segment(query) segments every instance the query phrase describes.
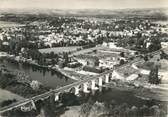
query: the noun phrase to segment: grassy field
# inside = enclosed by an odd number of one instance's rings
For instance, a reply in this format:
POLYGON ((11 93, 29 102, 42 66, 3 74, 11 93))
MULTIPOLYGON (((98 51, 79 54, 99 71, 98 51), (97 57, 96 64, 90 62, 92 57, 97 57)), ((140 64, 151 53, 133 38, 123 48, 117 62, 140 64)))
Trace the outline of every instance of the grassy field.
POLYGON ((24 25, 14 22, 2 21, 0 21, 0 28, 7 27, 13 27, 22 26, 24 25))
POLYGON ((71 76, 72 76, 78 79, 79 80, 83 80, 88 76, 90 75, 85 75, 78 73, 74 71, 72 71, 64 70, 64 72, 71 76))
POLYGON ((111 53, 99 51, 96 53, 92 52, 87 54, 98 57, 99 59, 103 59, 115 57, 116 57, 117 59, 118 55, 114 53, 111 53))
POLYGON ((168 60, 164 59, 162 59, 158 60, 160 61, 156 60, 156 58, 154 58, 150 59, 150 60, 143 63, 138 64, 137 66, 140 68, 148 70, 152 70, 151 69, 154 65, 158 65, 159 69, 159 71, 163 72, 168 71, 168 60))
POLYGON ((130 66, 128 67, 126 67, 118 69, 117 71, 119 74, 123 74, 124 77, 127 77, 133 74, 139 73, 139 71, 130 66))
POLYGON ((18 95, 13 93, 6 90, 0 89, 0 103, 6 100, 8 100, 15 99, 19 101, 19 100, 23 100, 24 98, 18 95))
POLYGON ((69 52, 72 52, 77 50, 77 48, 82 48, 79 46, 71 46, 69 47, 56 47, 52 48, 40 49, 38 50, 42 53, 49 53, 53 51, 55 53, 69 52))

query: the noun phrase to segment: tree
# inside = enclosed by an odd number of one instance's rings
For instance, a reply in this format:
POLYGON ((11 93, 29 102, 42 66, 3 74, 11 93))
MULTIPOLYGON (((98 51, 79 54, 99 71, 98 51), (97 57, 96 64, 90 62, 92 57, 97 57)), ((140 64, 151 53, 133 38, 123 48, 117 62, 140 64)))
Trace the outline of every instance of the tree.
POLYGON ((151 39, 151 43, 149 47, 148 48, 149 52, 155 51, 160 49, 161 47, 161 40, 160 42, 159 38, 154 37, 151 39))
POLYGON ((81 105, 80 114, 84 117, 88 117, 90 113, 92 106, 90 103, 85 103, 81 105))
POLYGON ((69 60, 68 53, 64 52, 66 53, 63 53, 64 65, 64 66, 68 66, 67 65, 70 61, 69 60))
POLYGON ((9 74, 4 74, 0 76, 0 88, 4 89, 5 88, 13 84, 15 84, 16 80, 15 77, 8 73, 9 74))
POLYGON ((149 116, 149 111, 147 106, 146 105, 142 105, 144 106, 140 107, 140 112, 141 116, 149 116))
POLYGON ((40 87, 40 83, 38 81, 34 81, 34 79, 30 84, 31 88, 34 90, 38 90, 40 87))
POLYGON ((148 61, 149 60, 147 55, 145 55, 144 58, 145 61, 148 61))
POLYGON ((149 83, 154 84, 159 84, 160 83, 160 79, 158 77, 158 66, 154 65, 151 70, 149 76, 149 83))
POLYGON ((103 114, 107 114, 107 110, 104 104, 104 103, 95 102, 93 105, 93 107, 92 107, 90 116, 93 117, 97 117, 103 114))
POLYGON ((97 50, 93 50, 93 51, 96 55, 97 51, 97 50))
POLYGON ((121 52, 120 55, 121 57, 125 57, 125 56, 124 52, 121 52))
POLYGON ((55 55, 53 51, 51 51, 49 55, 49 58, 54 58, 55 55))
POLYGON ((0 104, 1 107, 7 106, 17 101, 15 100, 17 99, 11 99, 9 100, 5 100, 2 102, 0 104))
POLYGON ((150 109, 150 111, 153 117, 159 117, 160 113, 160 110, 158 105, 153 105, 150 109))
POLYGON ((54 66, 56 63, 55 59, 51 59, 51 64, 54 66))
POLYGON ((160 55, 160 59, 168 59, 168 55, 162 50, 161 49, 160 55))
POLYGON ((130 117, 136 117, 138 113, 136 112, 138 112, 138 108, 135 106, 133 106, 129 109, 131 110, 126 110, 130 112, 126 112, 128 113, 130 117))
POLYGON ((123 65, 125 62, 122 58, 120 61, 120 65, 123 65))

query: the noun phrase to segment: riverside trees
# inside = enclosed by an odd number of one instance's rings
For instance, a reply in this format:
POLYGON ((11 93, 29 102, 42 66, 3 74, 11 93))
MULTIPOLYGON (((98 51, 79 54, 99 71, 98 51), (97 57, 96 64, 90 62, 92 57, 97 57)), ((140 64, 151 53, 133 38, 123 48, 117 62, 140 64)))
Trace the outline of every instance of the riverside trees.
POLYGON ((160 80, 158 76, 158 66, 156 65, 154 65, 151 69, 149 76, 149 83, 154 84, 159 84, 160 82, 160 80))

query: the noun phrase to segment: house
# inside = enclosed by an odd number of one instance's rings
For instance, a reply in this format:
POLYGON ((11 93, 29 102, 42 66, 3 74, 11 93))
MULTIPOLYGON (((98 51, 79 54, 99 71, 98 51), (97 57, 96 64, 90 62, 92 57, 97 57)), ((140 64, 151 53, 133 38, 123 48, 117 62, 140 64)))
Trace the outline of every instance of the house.
POLYGON ((111 68, 110 69, 114 67, 114 65, 119 64, 119 62, 120 61, 116 60, 112 59, 114 60, 99 60, 99 67, 107 68, 111 68))
POLYGON ((99 66, 99 59, 96 57, 92 57, 94 58, 88 58, 87 61, 87 65, 90 66, 94 66, 92 67, 96 66, 99 66))
POLYGON ((2 45, 7 46, 9 46, 9 42, 6 42, 6 41, 2 43, 2 45))
POLYGON ((132 81, 138 78, 138 74, 132 74, 126 78, 128 81, 132 81))
POLYGON ((167 48, 168 46, 168 42, 161 42, 161 47, 163 48, 167 48))
POLYGON ((0 57, 6 57, 8 54, 5 52, 0 52, 0 57))
POLYGON ((95 56, 85 55, 80 55, 76 57, 75 56, 75 60, 77 60, 77 61, 85 66, 87 65, 88 66, 92 67, 99 66, 99 58, 95 56))

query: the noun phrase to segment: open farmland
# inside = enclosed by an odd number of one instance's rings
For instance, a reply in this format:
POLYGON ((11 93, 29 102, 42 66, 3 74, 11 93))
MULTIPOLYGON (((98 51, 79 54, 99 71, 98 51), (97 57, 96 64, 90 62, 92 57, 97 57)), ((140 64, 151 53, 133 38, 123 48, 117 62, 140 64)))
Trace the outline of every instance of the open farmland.
POLYGON ((0 28, 4 27, 3 28, 7 27, 11 27, 24 26, 21 24, 13 22, 1 21, 0 22, 0 28))
POLYGON ((118 54, 114 53, 113 54, 106 52, 99 51, 95 53, 95 52, 88 53, 87 55, 95 56, 99 58, 100 59, 105 59, 111 57, 109 58, 114 57, 118 57, 118 54))
POLYGON ((131 75, 131 74, 135 74, 139 73, 139 71, 135 69, 131 66, 126 68, 121 68, 116 71, 120 74, 123 74, 125 78, 126 77, 127 77, 131 75))
POLYGON ((168 70, 168 60, 166 59, 160 59, 160 55, 156 55, 154 56, 147 61, 143 62, 144 63, 139 63, 137 66, 137 67, 148 70, 152 70, 151 69, 154 65, 158 65, 159 69, 160 72, 164 72, 168 70))
POLYGON ((68 47, 56 47, 52 48, 40 49, 38 50, 42 53, 47 53, 54 52, 55 54, 59 53, 68 52, 73 52, 77 51, 78 48, 82 48, 79 46, 72 46, 68 47))

